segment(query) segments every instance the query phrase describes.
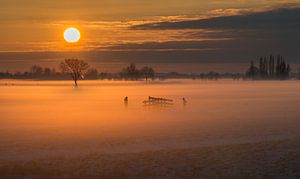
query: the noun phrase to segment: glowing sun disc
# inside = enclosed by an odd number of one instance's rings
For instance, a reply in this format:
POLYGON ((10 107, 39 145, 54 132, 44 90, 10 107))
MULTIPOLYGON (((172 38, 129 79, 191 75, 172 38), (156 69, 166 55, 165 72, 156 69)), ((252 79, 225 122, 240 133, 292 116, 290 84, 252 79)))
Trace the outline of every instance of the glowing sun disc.
POLYGON ((64 38, 66 42, 71 43, 75 43, 79 41, 81 36, 80 32, 77 28, 71 27, 72 28, 67 28, 64 32, 64 38))

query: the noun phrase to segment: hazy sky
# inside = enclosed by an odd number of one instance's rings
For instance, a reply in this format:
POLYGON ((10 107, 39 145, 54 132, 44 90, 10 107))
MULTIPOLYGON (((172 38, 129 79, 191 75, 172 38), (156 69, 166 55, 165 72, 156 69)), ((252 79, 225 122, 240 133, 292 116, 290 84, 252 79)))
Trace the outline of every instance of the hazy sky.
POLYGON ((299 41, 300 15, 299 7, 300 0, 209 0, 122 0, 0 0, 0 70, 4 70, 39 62, 44 61, 54 62, 67 57, 64 52, 71 51, 73 55, 95 62, 103 63, 114 62, 125 63, 129 62, 144 63, 188 63, 192 64, 211 63, 245 63, 259 56, 282 52, 284 56, 291 59, 291 63, 297 63, 300 56, 294 46, 299 41), (67 26, 75 26, 81 30, 82 36, 80 43, 73 45, 65 43, 62 34, 67 26), (23 52, 21 56, 18 52, 23 52))
POLYGON ((209 10, 233 8, 255 8, 281 6, 284 4, 290 4, 300 2, 296 0, 208 0, 142 0, 72 0, 1 0, 1 20, 7 21, 16 20, 23 20, 27 21, 30 20, 36 21, 47 20, 106 20, 111 19, 118 20, 122 20, 130 18, 136 19, 140 19, 145 17, 154 16, 179 15, 193 15, 206 14, 209 10))

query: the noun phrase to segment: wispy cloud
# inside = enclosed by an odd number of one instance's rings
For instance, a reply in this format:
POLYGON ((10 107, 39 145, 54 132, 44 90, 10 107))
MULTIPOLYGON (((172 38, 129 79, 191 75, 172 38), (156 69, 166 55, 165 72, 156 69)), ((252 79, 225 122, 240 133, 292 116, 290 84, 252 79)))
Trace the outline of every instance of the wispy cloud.
POLYGON ((232 10, 227 10, 231 13, 226 13, 230 15, 228 15, 196 20, 192 20, 173 22, 168 21, 164 22, 152 23, 147 23, 145 24, 132 26, 131 29, 136 30, 151 30, 158 29, 162 30, 169 29, 223 29, 246 28, 250 29, 261 28, 275 28, 273 27, 282 28, 290 28, 295 26, 298 27, 300 26, 300 8, 281 8, 279 9, 262 12, 242 14, 238 13, 238 15, 231 15, 236 13, 236 12, 233 13, 232 10))

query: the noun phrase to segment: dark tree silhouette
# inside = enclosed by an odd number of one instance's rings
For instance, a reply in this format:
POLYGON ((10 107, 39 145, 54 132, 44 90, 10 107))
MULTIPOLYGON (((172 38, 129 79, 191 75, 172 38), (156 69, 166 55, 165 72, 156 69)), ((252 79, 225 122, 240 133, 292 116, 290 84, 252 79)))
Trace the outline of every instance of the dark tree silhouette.
POLYGON ((154 79, 155 73, 153 69, 153 68, 147 66, 143 67, 140 71, 140 72, 144 79, 145 77, 146 81, 150 78, 153 79, 154 79))
POLYGON ((131 65, 127 67, 122 70, 121 75, 122 76, 127 79, 136 80, 140 78, 140 74, 141 74, 139 70, 137 68, 135 64, 129 64, 131 65))
POLYGON ((87 70, 86 75, 85 75, 87 79, 98 79, 98 70, 94 68, 91 68, 87 70))
POLYGON ((30 69, 30 72, 34 75, 38 76, 43 74, 43 68, 37 65, 33 65, 30 69))
POLYGON ((247 73, 247 77, 253 78, 266 79, 275 79, 273 78, 280 79, 288 79, 290 75, 291 69, 289 64, 287 64, 281 55, 278 55, 277 58, 276 67, 275 64, 275 57, 272 55, 271 54, 268 61, 267 57, 260 57, 259 62, 259 66, 258 73, 256 74, 254 74, 255 70, 254 62, 252 60, 251 65, 247 73))
MULTIPOLYGON (((259 74, 260 76, 264 76, 264 62, 263 57, 260 57, 259 64, 259 74)), ((254 66, 254 62, 252 60, 251 65, 252 66, 254 66)))
POLYGON ((48 76, 52 74, 52 72, 50 68, 44 68, 44 75, 48 76))
POLYGON ((274 66, 275 61, 275 57, 272 55, 270 55, 269 66, 270 71, 269 72, 269 76, 273 78, 274 77, 275 69, 275 64, 274 66))
MULTIPOLYGON (((259 75, 261 74, 260 70, 256 67, 253 61, 251 61, 251 64, 246 74, 247 77, 253 79, 257 78, 258 74, 259 75), (260 71, 260 74, 259 73, 260 71)), ((263 63, 262 63, 263 61, 261 57, 260 66, 262 69, 263 67, 263 63)))
POLYGON ((64 61, 60 63, 60 67, 62 71, 62 73, 66 74, 66 73, 71 75, 73 80, 74 80, 75 86, 78 86, 77 81, 84 78, 84 74, 85 72, 89 67, 88 63, 82 60, 74 59, 65 59, 64 61))

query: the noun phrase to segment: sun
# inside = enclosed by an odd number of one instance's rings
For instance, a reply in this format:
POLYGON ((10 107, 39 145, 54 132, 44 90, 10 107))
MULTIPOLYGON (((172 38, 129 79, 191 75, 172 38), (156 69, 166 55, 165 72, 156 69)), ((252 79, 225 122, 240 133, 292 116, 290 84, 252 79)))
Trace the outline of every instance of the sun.
POLYGON ((71 27, 67 28, 64 32, 64 38, 66 42, 71 43, 75 43, 79 41, 81 37, 81 33, 80 32, 77 28, 71 27))

